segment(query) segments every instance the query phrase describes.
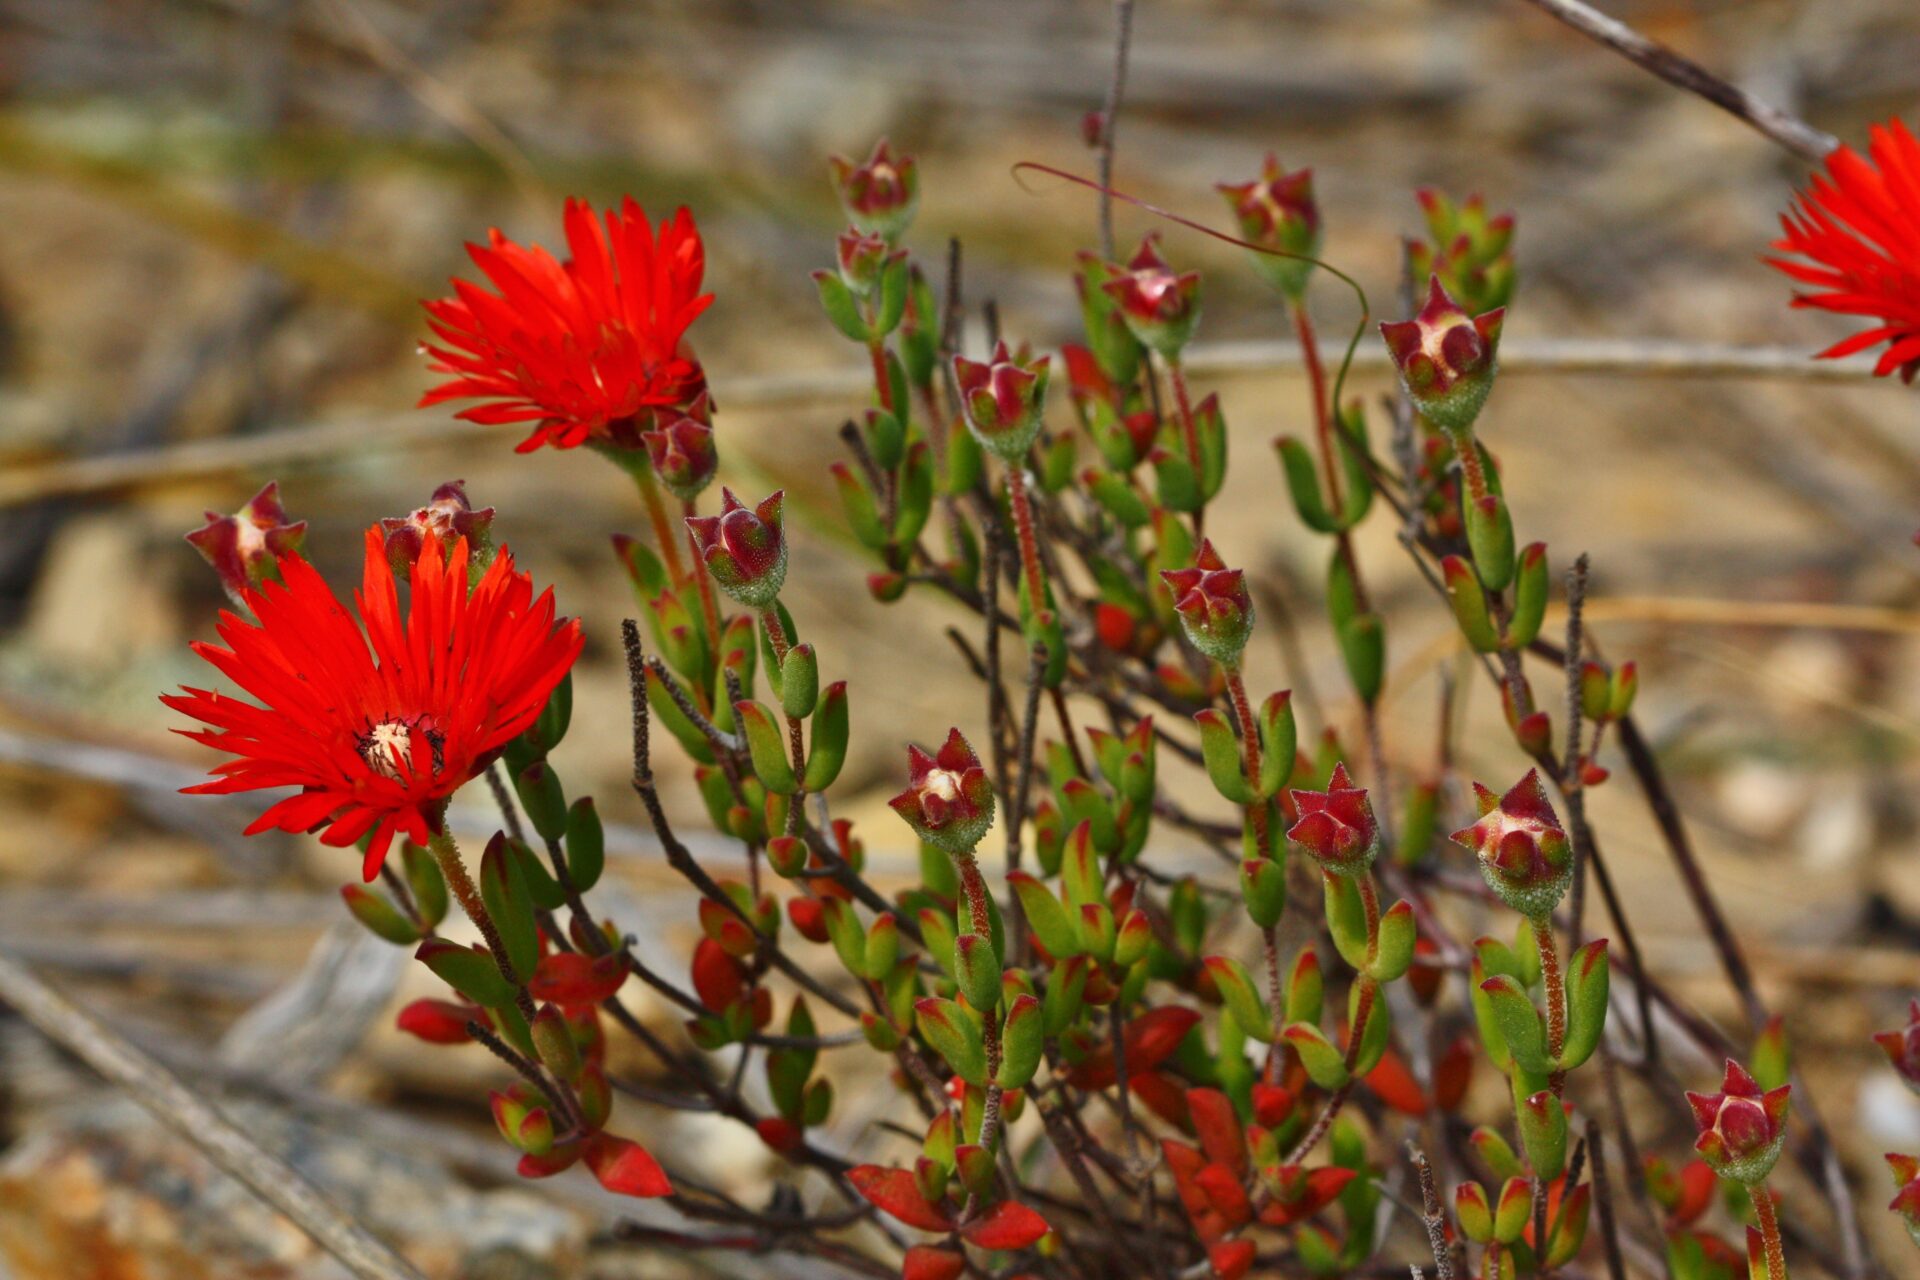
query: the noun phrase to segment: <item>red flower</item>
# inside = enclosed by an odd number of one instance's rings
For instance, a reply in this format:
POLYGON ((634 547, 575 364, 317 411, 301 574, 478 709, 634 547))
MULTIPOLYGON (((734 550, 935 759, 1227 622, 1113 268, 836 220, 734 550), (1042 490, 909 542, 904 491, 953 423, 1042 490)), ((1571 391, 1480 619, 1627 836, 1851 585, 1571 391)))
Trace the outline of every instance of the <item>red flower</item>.
POLYGON ((953 854, 971 853, 993 823, 994 795, 980 759, 955 727, 935 755, 930 756, 915 745, 908 745, 909 777, 907 788, 888 802, 920 838, 953 854))
POLYGON ((1899 120, 1870 129, 1869 162, 1849 147, 1839 147, 1826 158, 1827 175, 1814 174, 1795 206, 1781 217, 1784 236, 1772 244, 1776 250, 1810 259, 1813 265, 1778 258, 1765 261, 1815 291, 1796 295, 1793 305, 1880 319, 1881 324, 1844 339, 1818 354, 1823 358, 1842 358, 1883 342, 1888 344, 1874 370, 1878 377, 1898 371, 1908 384, 1920 373, 1920 144, 1899 120))
POLYGON ((1729 1058, 1720 1092, 1711 1095, 1686 1092, 1699 1134, 1694 1148, 1715 1173, 1751 1186, 1763 1180, 1777 1160, 1785 1141, 1785 1122, 1790 1103, 1790 1084, 1764 1091, 1749 1073, 1729 1058))
POLYGON ((525 453, 546 444, 569 449, 596 439, 638 448, 633 420, 648 409, 687 406, 704 388, 704 374, 682 341, 688 328, 713 300, 699 291, 704 268, 704 246, 691 216, 683 207, 655 231, 642 208, 629 197, 602 221, 585 201, 570 198, 565 207, 565 224, 570 257, 563 263, 538 246, 522 247, 492 229, 488 246, 468 245, 470 256, 499 292, 468 282, 453 280, 456 297, 425 302, 430 326, 444 345, 426 345, 433 371, 453 376, 420 399, 421 408, 457 398, 485 400, 457 416, 484 424, 534 423, 532 434, 516 448, 525 453))
POLYGON ((1380 835, 1366 789, 1353 787, 1343 764, 1336 764, 1325 792, 1295 789, 1290 793, 1301 819, 1288 831, 1288 837, 1307 851, 1325 870, 1348 875, 1359 875, 1369 867, 1380 850, 1380 835))
POLYGON ((531 725, 582 649, 578 621, 556 621, 551 592, 534 599, 529 575, 514 573, 511 554, 503 547, 469 594, 465 539, 445 556, 431 531, 412 569, 409 613, 402 618, 381 527, 366 531, 363 587, 355 596, 366 634, 312 566, 296 556, 278 562, 283 580, 246 595, 257 625, 223 612, 218 631, 229 647, 197 642, 193 649, 259 703, 194 687, 161 700, 213 728, 180 732, 235 758, 215 768, 216 780, 186 789, 214 795, 288 786, 299 790, 268 807, 246 831, 321 831, 323 843, 345 847, 371 835, 362 874, 373 880, 396 832, 424 845, 437 827, 445 800, 482 769, 507 742, 531 725))

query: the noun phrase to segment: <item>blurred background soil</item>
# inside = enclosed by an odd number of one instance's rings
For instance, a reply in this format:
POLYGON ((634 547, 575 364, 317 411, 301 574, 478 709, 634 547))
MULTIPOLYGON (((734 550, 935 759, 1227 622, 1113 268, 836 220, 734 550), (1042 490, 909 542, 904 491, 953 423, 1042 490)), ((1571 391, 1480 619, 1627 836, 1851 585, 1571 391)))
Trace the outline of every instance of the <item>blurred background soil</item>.
MULTIPOLYGON (((929 596, 881 607, 842 542, 826 467, 862 391, 842 380, 858 354, 822 323, 809 279, 840 228, 823 161, 886 135, 921 159, 924 203, 909 242, 932 263, 960 236, 969 300, 996 299, 1008 334, 1048 348, 1075 335, 1072 253, 1095 242, 1088 194, 1009 171, 1021 159, 1091 171, 1078 122, 1105 92, 1112 15, 1095 0, 384 3, 380 0, 0 0, 0 839, 0 941, 206 1080, 250 1080, 313 1169, 376 1140, 379 1165, 339 1184, 439 1275, 659 1274, 666 1263, 595 1243, 607 1202, 572 1178, 515 1186, 485 1126, 479 1053, 421 1053, 388 1030, 395 1001, 429 991, 425 976, 336 927, 347 863, 308 840, 238 836, 252 809, 174 795, 208 766, 155 695, 201 673, 185 642, 211 634, 219 589, 179 535, 276 477, 317 561, 344 587, 358 563, 358 531, 460 476, 518 556, 589 629, 564 775, 617 823, 619 920, 672 960, 692 905, 635 825, 616 625, 636 609, 607 537, 644 526, 626 478, 587 452, 515 456, 511 432, 482 434, 411 406, 426 386, 417 298, 438 295, 488 228, 555 246, 563 195, 692 206, 706 235, 715 306, 693 331, 719 400, 724 479, 745 492, 788 487, 798 544, 786 599, 831 676, 852 678, 857 742, 835 805, 859 821, 882 876, 911 864, 903 829, 884 812, 904 742, 982 723, 983 699, 941 631, 966 620, 929 596), (318 944, 340 957, 327 991, 283 990, 318 944)), ((1868 1040, 1920 985, 1920 856, 1912 795, 1919 728, 1920 414, 1897 382, 1552 376, 1513 371, 1483 418, 1524 538, 1594 556, 1594 632, 1605 655, 1640 661, 1642 711, 1712 877, 1852 1159, 1874 1231, 1887 1230, 1877 1152, 1920 1143, 1920 1107, 1897 1091, 1868 1040)), ((1141 0, 1116 177, 1140 196, 1219 221, 1213 182, 1247 177, 1267 150, 1315 170, 1330 257, 1393 311, 1400 236, 1419 229, 1413 188, 1431 183, 1518 212, 1521 282, 1507 337, 1668 339, 1819 350, 1850 326, 1787 307, 1788 285, 1759 261, 1801 167, 1726 115, 1662 86, 1516 0, 1141 0)), ((262 1213, 0 1015, 0 1276, 62 1277, 334 1274, 262 1213)), ((1610 10, 1847 140, 1920 98, 1920 21, 1910 0, 1631 0, 1610 10)), ((1354 725, 1318 603, 1324 550, 1280 499, 1270 437, 1304 427, 1304 384, 1288 372, 1203 379, 1222 394, 1237 462, 1209 530, 1285 604, 1305 661, 1288 671, 1267 625, 1249 683, 1315 690, 1315 724, 1354 725)), ((1713 1015, 1736 1012, 1633 785, 1611 753, 1592 809, 1652 964, 1713 1015)), ((1430 770, 1450 624, 1379 516, 1360 549, 1391 628, 1388 752, 1407 774, 1430 770)), ((1284 319, 1232 249, 1170 231, 1167 256, 1208 272, 1202 344, 1286 338, 1284 319)), ((1485 689, 1469 677, 1461 772, 1505 784, 1521 765, 1485 689)), ((771 1165, 753 1137, 700 1129, 717 1178, 764 1190, 771 1165)), ((1314 306, 1329 339, 1358 323, 1353 300, 1322 275, 1314 306)), ((703 821, 683 769, 665 765, 676 818, 703 821)), ((845 1086, 838 1133, 854 1136, 877 1111, 845 1086)), ((1122 208, 1123 246, 1154 224, 1122 208)))

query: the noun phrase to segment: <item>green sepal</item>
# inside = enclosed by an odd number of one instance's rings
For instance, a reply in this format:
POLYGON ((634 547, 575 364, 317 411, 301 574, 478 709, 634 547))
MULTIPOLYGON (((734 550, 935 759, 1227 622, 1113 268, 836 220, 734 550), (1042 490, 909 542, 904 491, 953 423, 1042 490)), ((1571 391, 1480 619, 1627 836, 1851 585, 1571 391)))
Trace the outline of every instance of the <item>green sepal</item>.
POLYGON ((1547 606, 1550 584, 1545 543, 1536 542, 1530 544, 1520 552, 1515 586, 1513 611, 1507 623, 1504 638, 1505 647, 1515 651, 1525 649, 1538 636, 1547 606))
MULTIPOLYGON (((601 877, 605 863, 604 829, 591 797, 582 797, 573 804, 568 812, 565 840, 566 867, 575 889, 581 893, 591 890, 601 877)), ((534 887, 535 904, 540 905, 541 892, 539 887, 534 887)))
POLYGON ((1229 1013, 1248 1038, 1264 1043, 1271 1043, 1276 1035, 1271 1013, 1247 969, 1238 960, 1225 956, 1211 956, 1202 961, 1229 1013))
POLYGON ((1343 1054, 1315 1024, 1302 1022, 1288 1024, 1280 1036, 1295 1050, 1313 1083, 1324 1090, 1334 1090, 1346 1085, 1352 1078, 1346 1067, 1343 1054))
POLYGON ((1414 954, 1417 931, 1413 910, 1405 899, 1396 902, 1380 919, 1375 952, 1365 970, 1378 982, 1384 984, 1398 980, 1410 968, 1414 954))
POLYGON ((798 783, 787 757, 785 735, 769 710, 761 704, 750 699, 737 702, 734 707, 736 720, 747 740, 754 774, 769 791, 782 796, 792 795, 798 788, 798 783))
POLYGON ((1020 994, 1011 1001, 1002 1029, 1002 1060, 996 1079, 1003 1089, 1023 1088, 1032 1080, 1042 1056, 1044 1047, 1045 1017, 1041 1002, 1032 994, 1020 994))
POLYGON ((1080 940, 1074 922, 1059 900, 1047 886, 1025 871, 1008 872, 1007 879, 1019 902, 1033 936, 1054 958, 1063 960, 1080 952, 1080 940))
POLYGON ((388 898, 361 885, 350 883, 341 887, 341 895, 351 915, 363 926, 378 937, 396 945, 410 945, 420 942, 423 930, 402 913, 388 898))
POLYGON ((539 943, 534 904, 519 860, 514 857, 503 834, 497 832, 482 855, 480 870, 480 887, 482 899, 502 942, 511 971, 523 982, 532 975, 539 958, 539 943))
POLYGON ((1310 943, 1300 950, 1290 971, 1287 988, 1285 1017, 1288 1023, 1304 1022, 1317 1025, 1322 1015, 1324 1002, 1324 979, 1315 949, 1310 943))
POLYGON ((1567 1152, 1568 1126, 1563 1105, 1548 1089, 1517 1100, 1516 1116, 1522 1147, 1536 1176, 1551 1181, 1564 1171, 1567 1152))
POLYGON ((1480 983, 1480 989, 1488 998, 1502 1038, 1515 1064, 1528 1073, 1543 1074, 1552 1069, 1546 1048, 1545 1033, 1538 1011, 1516 979, 1506 975, 1496 975, 1480 983))
POLYGON ((1456 622, 1471 648, 1480 653, 1491 653, 1499 650, 1501 642, 1490 613, 1484 589, 1468 562, 1457 554, 1442 558, 1441 569, 1456 622))
POLYGON ((543 839, 556 840, 564 835, 567 812, 564 790, 557 774, 546 761, 540 759, 514 776, 515 789, 530 823, 543 839))
POLYGON ((498 1009, 512 1005, 516 990, 502 974, 494 959, 484 948, 466 946, 437 938, 430 938, 420 943, 414 955, 453 989, 478 1004, 489 1009, 498 1009))
POLYGON ((915 1008, 916 1025, 925 1041, 937 1051, 957 1076, 969 1084, 982 1089, 986 1084, 986 1061, 982 1033, 974 1014, 950 1000, 928 997, 916 1001, 915 1008))
POLYGON ((823 309, 833 326, 850 340, 864 344, 870 340, 872 334, 851 291, 836 272, 818 270, 812 273, 823 309))
MULTIPOLYGON (((1586 945, 1569 958, 1565 978, 1567 1023, 1563 1051, 1557 1065, 1563 1070, 1572 1070, 1587 1061, 1600 1043, 1607 1014, 1610 979, 1607 940, 1600 939, 1586 945)), ((1775 1084, 1785 1082, 1783 1074, 1775 1084)))
POLYGON ((1288 488, 1295 508, 1303 523, 1316 532, 1331 534, 1339 532, 1342 526, 1326 505, 1312 455, 1303 443, 1291 436, 1281 436, 1275 442, 1288 488))
POLYGON ((1502 496, 1491 492, 1478 502, 1470 498, 1463 499, 1462 514, 1473 563, 1480 579, 1489 591, 1500 592, 1513 580, 1515 566, 1514 534, 1510 512, 1502 496))
POLYGON ((1245 775, 1241 746, 1225 716, 1218 709, 1208 708, 1194 714, 1193 718, 1200 730, 1203 760, 1208 775, 1216 790, 1229 802, 1244 806, 1253 802, 1256 796, 1245 775))
POLYGON ((423 924, 429 929, 437 927, 445 918, 449 905, 449 893, 444 876, 430 852, 410 841, 404 841, 401 850, 404 877, 413 899, 415 910, 423 924))
POLYGON ((1365 971, 1370 957, 1370 939, 1366 923, 1364 902, 1354 878, 1343 875, 1323 875, 1325 915, 1329 931, 1342 958, 1356 971, 1365 971))
POLYGON ((802 780, 804 790, 814 793, 825 791, 837 778, 846 759, 850 729, 846 681, 836 681, 823 691, 811 719, 810 743, 802 780))

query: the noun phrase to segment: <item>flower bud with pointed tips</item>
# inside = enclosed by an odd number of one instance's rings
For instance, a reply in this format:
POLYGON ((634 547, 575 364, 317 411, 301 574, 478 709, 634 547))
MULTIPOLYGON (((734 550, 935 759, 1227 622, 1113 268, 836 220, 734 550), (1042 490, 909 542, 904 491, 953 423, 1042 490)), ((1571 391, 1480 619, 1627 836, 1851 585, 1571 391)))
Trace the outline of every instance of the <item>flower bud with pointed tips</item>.
POLYGON ((1469 431, 1490 391, 1496 368, 1496 354, 1504 313, 1501 308, 1473 317, 1449 296, 1437 278, 1431 278, 1427 302, 1412 320, 1382 323, 1380 327, 1404 387, 1417 409, 1438 428, 1457 434, 1469 431))
POLYGON ((1308 260, 1318 254, 1323 232, 1309 168, 1287 174, 1273 153, 1267 153, 1259 179, 1237 184, 1219 183, 1215 188, 1224 196, 1236 220, 1241 238, 1260 247, 1295 256, 1281 257, 1271 253, 1249 252, 1254 266, 1263 279, 1286 296, 1297 300, 1303 293, 1314 263, 1308 260))
POLYGON ((689 503, 708 487, 717 472, 718 458, 712 427, 693 414, 679 417, 661 427, 643 432, 641 438, 655 472, 664 486, 676 497, 689 503))
POLYGON ((1886 1054, 1892 1067, 1910 1089, 1920 1094, 1920 998, 1910 1002, 1908 1023, 1904 1028, 1874 1034, 1873 1040, 1886 1054))
POLYGON ((1476 783, 1475 789, 1482 815, 1474 825, 1452 834, 1453 841, 1476 852, 1486 882, 1510 907, 1534 919, 1549 914, 1571 886, 1573 871, 1572 846, 1550 802, 1537 770, 1531 770, 1503 796, 1498 796, 1476 783))
POLYGON ((1209 540, 1202 542, 1193 567, 1163 571, 1161 576, 1172 596, 1176 613, 1189 640, 1205 655, 1224 667, 1236 667, 1250 635, 1253 622, 1253 606, 1243 570, 1228 570, 1209 540))
POLYGON ((734 600, 753 609, 772 605, 785 581, 788 550, 783 531, 783 491, 777 491, 753 508, 746 508, 729 490, 723 489, 723 506, 720 516, 688 516, 686 522, 701 556, 715 580, 734 600))
POLYGON ((278 579, 277 559, 299 553, 306 529, 306 521, 290 523, 278 496, 277 482, 270 482, 232 515, 206 510, 207 525, 184 536, 213 568, 230 598, 243 603, 246 592, 259 589, 266 581, 278 579))
POLYGON ((932 757, 916 746, 909 746, 909 780, 907 788, 888 802, 921 839, 952 854, 970 853, 992 825, 994 813, 993 790, 979 758, 956 728, 932 757))
POLYGON ((409 574, 427 540, 433 538, 449 557, 460 539, 468 541, 470 571, 477 574, 492 560, 491 524, 496 512, 490 507, 474 511, 465 491, 463 480, 453 480, 438 487, 424 506, 403 517, 385 517, 379 522, 385 534, 385 553, 396 574, 409 574))
POLYGON ((973 361, 956 355, 953 360, 954 373, 969 430, 983 447, 1011 465, 1021 465, 1041 428, 1051 358, 1021 359, 1011 352, 1004 341, 997 344, 988 362, 973 361))
POLYGON ((893 156, 886 138, 880 139, 866 161, 858 164, 837 154, 828 161, 834 189, 848 218, 860 232, 879 235, 890 241, 896 240, 912 221, 917 210, 919 187, 916 161, 911 156, 893 156))
POLYGON ((1382 843, 1366 789, 1353 787, 1343 763, 1335 766, 1325 792, 1294 789, 1290 794, 1300 818, 1288 832, 1288 838, 1307 851, 1324 870, 1347 876, 1363 875, 1378 854, 1382 843))
POLYGON ((1721 1091, 1710 1095, 1686 1093, 1699 1132, 1694 1149, 1717 1174, 1752 1187, 1766 1178, 1784 1147, 1791 1086, 1785 1085, 1765 1091, 1741 1066, 1728 1059, 1721 1091))
POLYGON ((1175 273, 1158 252, 1158 234, 1149 234, 1125 268, 1107 263, 1107 280, 1101 287, 1118 305, 1119 313, 1137 340, 1167 359, 1174 360, 1192 336, 1199 317, 1199 272, 1175 273))

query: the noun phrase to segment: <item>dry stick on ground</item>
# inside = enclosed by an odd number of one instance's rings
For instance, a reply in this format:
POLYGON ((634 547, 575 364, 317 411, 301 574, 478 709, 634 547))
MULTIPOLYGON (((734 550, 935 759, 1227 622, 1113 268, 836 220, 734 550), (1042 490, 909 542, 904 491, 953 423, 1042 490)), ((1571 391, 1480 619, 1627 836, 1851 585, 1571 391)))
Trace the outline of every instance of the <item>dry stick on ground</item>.
POLYGON ((215 1164, 284 1215, 361 1280, 422 1280, 419 1272, 324 1198, 302 1175, 265 1150, 167 1070, 91 1015, 40 981, 30 970, 0 953, 0 997, 51 1040, 75 1054, 112 1083, 126 1091, 155 1118, 189 1142, 215 1164))
POLYGON ((1714 103, 1796 156, 1817 163, 1838 146, 1838 140, 1786 111, 1761 100, 1718 77, 1681 54, 1578 0, 1530 0, 1534 5, 1574 29, 1610 47, 1665 81, 1714 103))

